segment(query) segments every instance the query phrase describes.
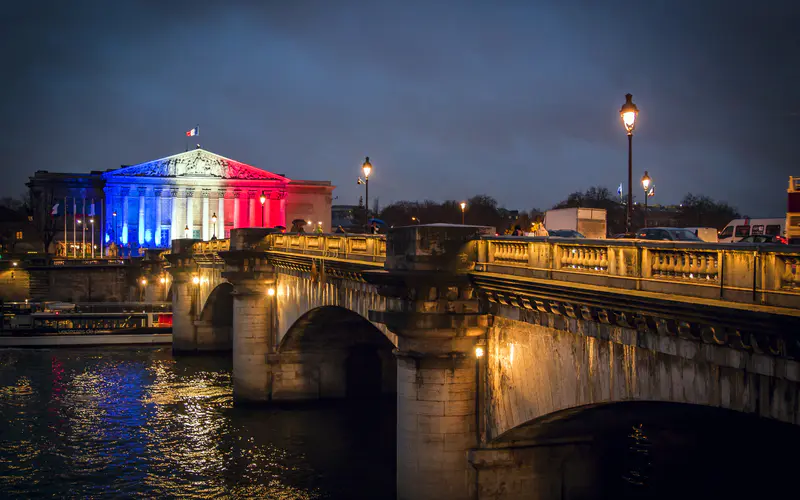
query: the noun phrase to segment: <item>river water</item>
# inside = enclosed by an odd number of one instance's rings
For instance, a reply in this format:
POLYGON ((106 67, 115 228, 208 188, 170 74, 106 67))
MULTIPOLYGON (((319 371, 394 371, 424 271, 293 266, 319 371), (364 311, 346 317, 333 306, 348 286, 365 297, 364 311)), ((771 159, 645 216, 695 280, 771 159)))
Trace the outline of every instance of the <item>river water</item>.
MULTIPOLYGON (((0 350, 0 498, 131 498, 391 499, 395 497, 396 416, 394 399, 304 404, 278 408, 233 406, 230 357, 172 357, 170 348, 129 348, 0 350)), ((579 497, 599 498, 796 498, 795 488, 795 457, 800 446, 797 427, 769 427, 761 421, 714 414, 708 417, 691 416, 679 426, 675 415, 649 423, 625 426, 597 437, 593 462, 569 481, 584 485, 589 476, 593 483, 579 497)), ((575 485, 564 484, 567 492, 575 485)))
POLYGON ((112 497, 328 499, 395 498, 395 401, 349 401, 273 409, 233 406, 230 359, 223 357, 173 358, 170 348, 132 348, 0 350, 0 494, 5 498, 108 498, 112 497))

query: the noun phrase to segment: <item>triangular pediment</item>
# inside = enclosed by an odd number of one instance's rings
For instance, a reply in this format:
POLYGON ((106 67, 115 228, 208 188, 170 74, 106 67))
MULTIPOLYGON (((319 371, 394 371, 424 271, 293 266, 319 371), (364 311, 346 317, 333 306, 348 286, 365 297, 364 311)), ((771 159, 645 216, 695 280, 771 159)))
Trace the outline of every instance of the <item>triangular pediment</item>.
POLYGON ((124 167, 104 174, 105 178, 122 177, 202 177, 228 179, 266 180, 289 182, 287 178, 198 148, 164 158, 136 165, 124 167))

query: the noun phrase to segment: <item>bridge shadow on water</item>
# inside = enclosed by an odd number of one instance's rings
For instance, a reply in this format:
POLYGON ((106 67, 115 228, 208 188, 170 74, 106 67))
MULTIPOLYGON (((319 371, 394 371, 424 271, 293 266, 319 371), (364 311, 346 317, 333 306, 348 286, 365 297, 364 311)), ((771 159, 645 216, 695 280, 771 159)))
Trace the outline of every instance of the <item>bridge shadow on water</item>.
POLYGON ((564 463, 558 472, 562 477, 560 498, 672 499, 677 498, 795 498, 800 495, 795 458, 800 447, 800 427, 727 410, 690 405, 649 402, 627 402, 569 410, 513 430, 499 440, 514 441, 519 445, 524 442, 584 442, 587 451, 572 463, 564 463))

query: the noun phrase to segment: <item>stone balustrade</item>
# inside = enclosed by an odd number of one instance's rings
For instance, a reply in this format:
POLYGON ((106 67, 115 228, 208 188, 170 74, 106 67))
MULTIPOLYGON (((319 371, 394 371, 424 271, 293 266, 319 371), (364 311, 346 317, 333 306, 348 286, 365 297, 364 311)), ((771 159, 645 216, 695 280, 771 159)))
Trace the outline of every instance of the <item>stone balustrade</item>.
POLYGON ((601 286, 752 303, 800 308, 800 249, 783 245, 714 244, 703 243, 626 240, 580 240, 548 238, 483 237, 477 242, 478 248, 474 271, 589 284, 601 286))
MULTIPOLYGON (((468 266, 474 271, 597 285, 609 287, 742 302, 800 308, 800 249, 782 245, 719 244, 630 240, 582 240, 551 238, 485 237, 474 242, 478 250, 468 252, 465 257, 475 264, 468 266)), ((375 263, 385 262, 386 257, 386 240, 384 235, 270 233, 258 241, 258 250, 375 263)), ((202 256, 230 250, 230 239, 192 243, 193 254, 202 256)))
POLYGON ((336 234, 274 233, 267 236, 268 248, 273 251, 297 253, 343 259, 376 262, 383 262, 386 257, 386 240, 384 236, 380 235, 350 234, 336 234))

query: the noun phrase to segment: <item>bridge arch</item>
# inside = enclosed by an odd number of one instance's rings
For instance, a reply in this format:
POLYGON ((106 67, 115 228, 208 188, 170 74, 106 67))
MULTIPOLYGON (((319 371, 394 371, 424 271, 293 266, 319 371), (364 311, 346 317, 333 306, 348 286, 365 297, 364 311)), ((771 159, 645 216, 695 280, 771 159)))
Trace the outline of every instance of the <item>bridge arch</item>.
POLYGON ((233 321, 233 285, 228 282, 222 282, 212 289, 207 298, 195 324, 197 328, 197 342, 198 350, 215 351, 227 351, 232 349, 233 321))
POLYGON ((567 498, 672 498, 685 494, 690 483, 693 497, 771 497, 794 488, 793 465, 785 460, 800 444, 800 427, 773 419, 730 409, 694 404, 653 401, 621 401, 578 406, 538 417, 510 429, 471 454, 470 460, 477 471, 483 498, 526 498, 532 490, 569 492, 567 498), (732 460, 745 459, 748 477, 770 478, 765 481, 740 481, 730 474, 732 460), (514 488, 529 489, 515 492, 514 488))
POLYGON ((291 325, 278 346, 279 371, 274 379, 273 394, 281 393, 281 399, 291 399, 291 393, 295 393, 296 398, 374 397, 396 392, 396 364, 392 352, 394 345, 378 328, 358 313, 340 306, 320 306, 307 312, 291 325))

